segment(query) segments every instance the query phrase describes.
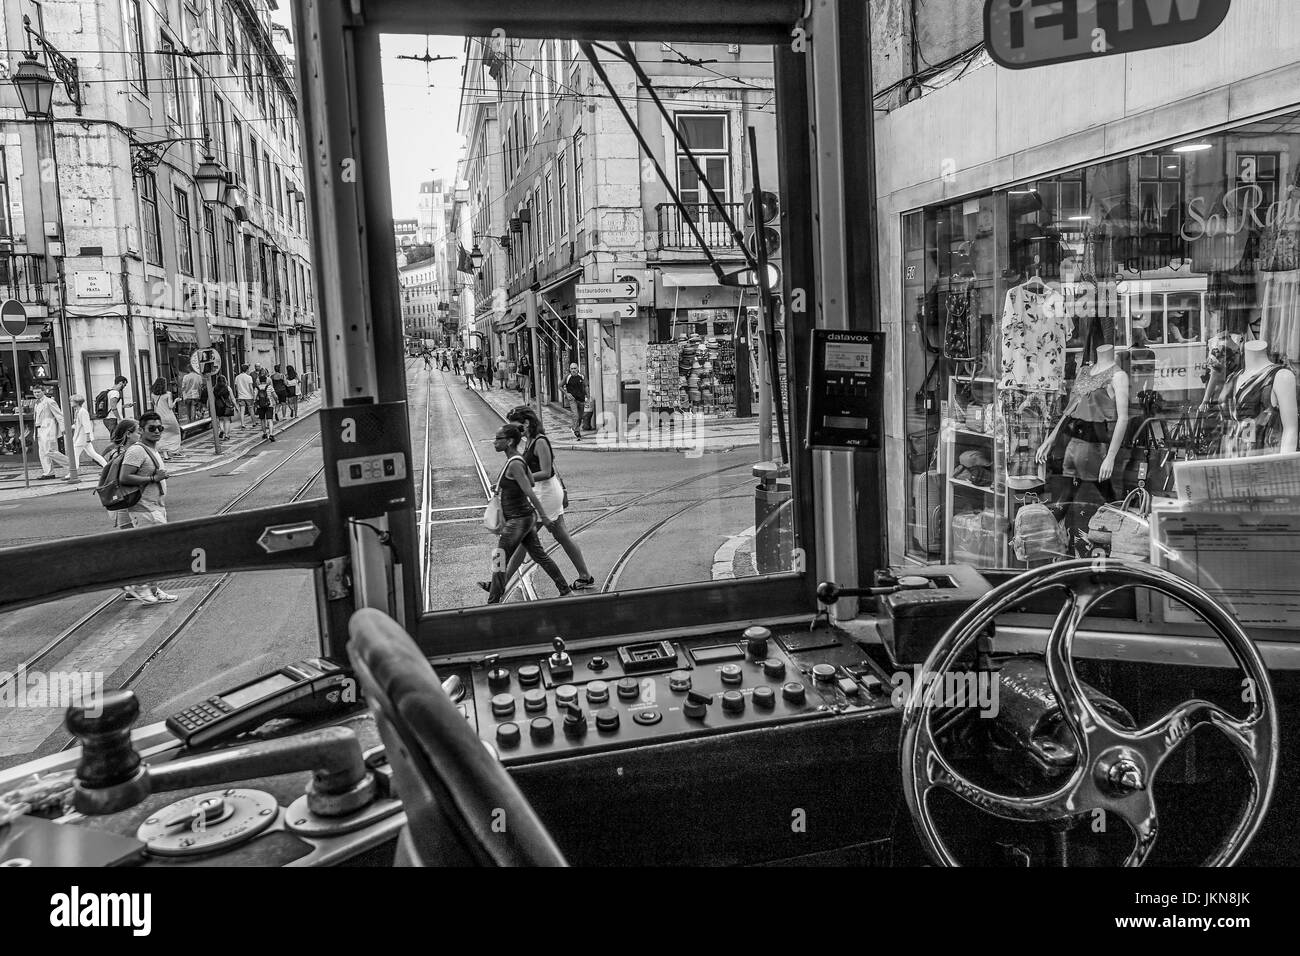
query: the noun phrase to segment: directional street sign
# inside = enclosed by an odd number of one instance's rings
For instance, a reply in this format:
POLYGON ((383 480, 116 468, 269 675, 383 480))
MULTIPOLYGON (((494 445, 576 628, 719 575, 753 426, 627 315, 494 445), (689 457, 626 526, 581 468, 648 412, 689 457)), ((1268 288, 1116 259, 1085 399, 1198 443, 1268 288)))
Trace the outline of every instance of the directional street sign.
POLYGON ((632 281, 626 281, 607 284, 585 283, 577 283, 575 289, 575 295, 577 299, 636 299, 639 292, 639 283, 632 281))
POLYGON ((629 319, 637 317, 637 306, 635 302, 608 302, 606 303, 578 303, 576 307, 576 315, 578 319, 597 319, 612 316, 629 319))
POLYGON ((13 299, 7 299, 0 308, 0 324, 5 334, 15 337, 26 333, 28 325, 27 313, 21 303, 13 299))

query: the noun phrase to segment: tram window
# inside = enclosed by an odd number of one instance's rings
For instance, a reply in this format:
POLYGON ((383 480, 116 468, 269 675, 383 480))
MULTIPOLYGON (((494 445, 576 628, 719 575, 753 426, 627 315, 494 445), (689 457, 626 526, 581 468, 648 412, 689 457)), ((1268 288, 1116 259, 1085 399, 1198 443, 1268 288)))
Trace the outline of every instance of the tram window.
MULTIPOLYGON (((1185 461, 1183 498, 1239 509, 1232 488, 1254 487, 1254 478, 1234 478, 1233 461, 1297 449, 1295 371, 1300 361, 1300 311, 1294 307, 1294 224, 1280 225, 1283 209, 1259 209, 1235 231, 1223 225, 1241 195, 1255 201, 1263 192, 1242 189, 1257 175, 1253 163, 1230 161, 1261 140, 1292 143, 1288 156, 1300 154, 1300 113, 1199 138, 1191 149, 1113 160, 1046 179, 1006 185, 987 195, 911 211, 900 218, 904 250, 904 438, 896 441, 909 467, 905 484, 896 488, 907 526, 892 529, 891 552, 921 562, 963 562, 1023 569, 1071 557, 1118 556, 1175 567, 1261 620, 1242 567, 1174 546, 1181 519, 1159 517, 1176 512, 1175 468, 1185 461), (1186 210, 1166 208, 1180 190, 1186 194, 1186 210), (1169 172, 1157 169, 1156 157, 1168 160, 1169 172)), ((1300 168, 1281 159, 1269 171, 1300 190, 1300 168)), ((1273 574, 1267 564, 1251 563, 1255 579, 1273 574)), ((1289 486, 1281 472, 1270 488, 1282 494, 1289 486)), ((1159 618, 1167 609, 1159 602, 1144 613, 1159 618)), ((1269 545, 1251 537, 1251 551, 1269 545)), ((1122 615, 1140 613, 1131 601, 1122 615)))
MULTIPOLYGON (((738 229, 746 228, 744 203, 754 182, 745 126, 754 127, 764 190, 778 192, 773 53, 769 46, 745 46, 731 69, 747 92, 731 99, 685 90, 666 98, 666 111, 633 111, 669 182, 663 183, 649 163, 619 159, 636 140, 608 93, 584 103, 564 94, 553 100, 533 79, 551 75, 565 92, 604 87, 583 55, 560 77, 545 61, 554 48, 542 39, 514 38, 505 57, 483 39, 433 38, 434 53, 468 57, 462 88, 436 108, 447 124, 460 123, 458 137, 411 127, 411 111, 425 110, 430 91, 406 86, 425 69, 397 57, 424 55, 423 35, 382 39, 393 213, 447 224, 465 250, 479 246, 482 274, 511 277, 498 288, 474 289, 452 255, 439 284, 459 292, 448 314, 433 320, 410 312, 420 346, 451 357, 426 373, 421 360, 408 369, 415 451, 417 491, 428 481, 425 592, 429 611, 626 590, 727 580, 795 570, 803 565, 794 530, 794 497, 789 471, 756 481, 755 465, 782 460, 775 415, 769 435, 759 435, 773 391, 759 373, 763 357, 755 289, 720 285, 707 258, 738 262, 741 251, 691 163, 697 161, 738 229), (481 518, 489 487, 498 483, 508 459, 494 443, 506 413, 523 404, 539 412, 563 489, 548 480, 539 451, 534 470, 543 510, 563 524, 536 530, 545 561, 510 538, 485 533, 481 518), (571 156, 574 167, 559 196, 594 228, 549 240, 549 176, 571 156), (498 162, 501 145, 477 131, 495 115, 497 95, 512 104, 523 94, 521 110, 504 116, 507 163, 498 162), (590 296, 582 288, 613 282, 617 295, 590 296), (485 362, 487 378, 468 380, 464 368, 485 362), (421 193, 429 165, 439 166, 434 188, 421 193), (600 176, 581 174, 591 157, 599 157, 600 176), (537 322, 530 328, 528 298, 535 295, 537 322), (480 210, 471 199, 481 194, 495 201, 480 210), (669 188, 680 190, 686 210, 675 206, 669 188), (515 134, 516 115, 524 117, 524 136, 515 134), (604 248, 627 248, 613 262, 604 248), (423 212, 413 204, 434 197, 423 212), (534 109, 543 96, 551 109, 534 109)), ((652 43, 640 60, 653 81, 675 82, 697 68, 664 58, 652 43)), ((777 315, 776 375, 790 448, 791 396, 784 345, 785 315, 777 315)), ((509 480, 503 503, 508 513, 535 510, 509 480)), ((727 43, 693 45, 691 57, 723 59, 727 43)), ((424 257, 437 264, 440 252, 431 246, 424 257)))

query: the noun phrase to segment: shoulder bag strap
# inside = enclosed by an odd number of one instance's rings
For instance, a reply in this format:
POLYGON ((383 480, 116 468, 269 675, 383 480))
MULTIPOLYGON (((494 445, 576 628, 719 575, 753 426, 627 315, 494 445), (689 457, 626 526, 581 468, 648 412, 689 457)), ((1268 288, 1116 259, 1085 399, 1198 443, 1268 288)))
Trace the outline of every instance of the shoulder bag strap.
POLYGON ((551 473, 548 478, 542 480, 549 480, 550 477, 558 477, 558 472, 555 463, 555 454, 553 446, 549 439, 549 437, 543 434, 536 437, 533 441, 534 447, 538 441, 545 441, 551 456, 551 473))

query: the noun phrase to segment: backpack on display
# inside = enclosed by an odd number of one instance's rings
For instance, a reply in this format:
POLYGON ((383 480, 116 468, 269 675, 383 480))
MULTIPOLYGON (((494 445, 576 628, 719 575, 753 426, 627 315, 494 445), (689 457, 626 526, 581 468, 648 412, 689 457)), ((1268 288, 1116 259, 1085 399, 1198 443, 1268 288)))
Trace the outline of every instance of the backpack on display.
POLYGON ((1027 562, 1059 559, 1066 555, 1067 534, 1048 506, 1040 502, 1035 495, 1028 495, 1026 504, 1017 512, 1014 523, 1013 547, 1018 560, 1027 562))
POLYGON ((108 416, 109 407, 108 396, 110 390, 106 389, 95 395, 92 414, 94 419, 102 419, 108 416))

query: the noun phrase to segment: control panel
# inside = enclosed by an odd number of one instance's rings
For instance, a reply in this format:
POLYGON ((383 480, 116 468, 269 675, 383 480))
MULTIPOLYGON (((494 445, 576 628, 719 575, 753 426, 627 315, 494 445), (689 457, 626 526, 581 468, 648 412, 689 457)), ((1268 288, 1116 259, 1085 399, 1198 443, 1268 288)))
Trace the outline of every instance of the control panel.
POLYGON ((842 631, 792 627, 787 634, 756 625, 742 632, 673 640, 652 640, 577 651, 556 640, 550 654, 488 659, 471 668, 471 704, 480 737, 492 744, 507 765, 794 721, 854 710, 890 710, 892 688, 885 675, 842 631))

